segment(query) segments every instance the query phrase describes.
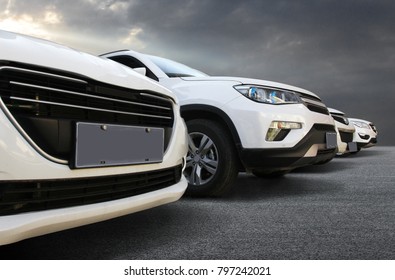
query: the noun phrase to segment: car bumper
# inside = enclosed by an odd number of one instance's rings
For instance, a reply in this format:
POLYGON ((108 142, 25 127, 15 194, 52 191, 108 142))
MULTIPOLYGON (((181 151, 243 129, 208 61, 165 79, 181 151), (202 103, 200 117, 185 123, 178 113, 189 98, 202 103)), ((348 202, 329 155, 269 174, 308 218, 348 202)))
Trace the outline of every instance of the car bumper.
POLYGON ((185 164, 185 156, 188 148, 186 127, 178 112, 175 117, 173 131, 162 162, 158 163, 93 168, 71 169, 68 164, 62 164, 54 162, 46 158, 36 151, 14 126, 0 108, 0 241, 0 245, 39 235, 108 219, 164 204, 179 199, 187 188, 187 182, 182 175, 182 169, 185 164), (118 182, 120 178, 124 178, 122 189, 115 194, 113 182, 118 182), (135 190, 140 187, 135 182, 136 177, 140 181, 145 180, 144 185, 144 190, 135 190), (151 178, 155 183, 155 187, 151 187, 150 181, 144 179, 146 174, 151 174, 151 178), (165 184, 155 177, 159 174, 167 179, 165 184), (85 190, 90 191, 88 195, 84 194, 85 190), (56 198, 51 197, 56 192, 56 198))
POLYGON ((305 105, 301 104, 274 105, 257 103, 242 96, 233 100, 229 103, 223 109, 232 120, 235 126, 239 136, 242 148, 245 149, 265 149, 290 148, 294 147, 307 135, 314 125, 318 124, 334 126, 333 118, 329 115, 314 112, 309 110, 305 105), (267 133, 272 121, 288 122, 301 123, 302 129, 292 129, 282 141, 266 141, 267 133))
POLYGON ((0 245, 8 244, 29 238, 62 230, 102 221, 151 208, 178 200, 183 194, 187 186, 187 180, 183 176, 178 183, 166 188, 159 190, 127 198, 111 201, 82 206, 72 207, 43 211, 32 212, 0 217, 0 245))
POLYGON ((357 128, 354 134, 353 135, 353 141, 357 143, 358 148, 366 148, 374 146, 377 144, 377 134, 372 130, 371 129, 357 128))
POLYGON ((241 161, 246 170, 260 169, 277 171, 280 170, 288 170, 307 165, 328 161, 334 157, 336 152, 336 148, 326 149, 326 133, 336 133, 333 118, 328 114, 320 113, 309 110, 304 104, 273 105, 254 102, 244 97, 240 97, 228 103, 226 107, 226 113, 230 116, 233 121, 240 138, 240 144, 238 147, 241 161), (301 129, 291 129, 282 141, 268 141, 266 137, 272 121, 300 123, 301 129))
POLYGON ((360 143, 362 142, 357 143, 358 148, 367 148, 375 146, 377 143, 377 139, 376 137, 374 138, 370 138, 369 142, 367 143, 360 143))
POLYGON ((291 170, 298 167, 330 161, 336 154, 337 148, 326 148, 326 132, 334 133, 335 131, 334 127, 330 125, 314 125, 307 134, 298 144, 291 148, 265 149, 241 149, 240 156, 243 163, 247 170, 265 170, 269 171, 286 170, 291 170))
POLYGON ((357 152, 357 143, 353 141, 353 136, 354 138, 355 131, 354 127, 348 128, 345 125, 341 124, 344 127, 339 127, 338 122, 336 122, 337 134, 337 140, 338 150, 337 155, 341 155, 350 153, 357 152))

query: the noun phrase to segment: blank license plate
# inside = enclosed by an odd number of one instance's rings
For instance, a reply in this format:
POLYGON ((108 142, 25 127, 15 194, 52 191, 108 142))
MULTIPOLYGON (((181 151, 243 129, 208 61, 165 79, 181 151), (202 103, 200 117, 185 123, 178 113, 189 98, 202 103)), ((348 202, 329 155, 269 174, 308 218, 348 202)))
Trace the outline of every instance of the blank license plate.
POLYGON ((326 134, 326 148, 329 149, 333 149, 337 147, 337 135, 336 133, 328 132, 326 134))
POLYGON ((349 142, 348 144, 348 148, 349 152, 357 152, 358 150, 357 143, 355 142, 349 142))
POLYGON ((164 138, 164 128, 141 127, 118 125, 112 125, 85 123, 76 123, 76 141, 75 160, 74 167, 77 168, 122 165, 160 162, 163 160, 164 138))

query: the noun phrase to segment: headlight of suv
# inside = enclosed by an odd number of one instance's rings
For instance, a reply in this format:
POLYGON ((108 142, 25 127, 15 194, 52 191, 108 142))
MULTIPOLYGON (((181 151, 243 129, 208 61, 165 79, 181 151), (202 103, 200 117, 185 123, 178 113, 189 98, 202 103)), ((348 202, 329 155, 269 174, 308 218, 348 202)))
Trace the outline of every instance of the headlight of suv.
POLYGON ((370 129, 370 126, 367 124, 363 122, 355 121, 351 122, 356 126, 360 128, 370 129))
POLYGON ((283 90, 253 85, 238 85, 233 87, 239 92, 248 98, 254 101, 262 103, 273 104, 279 104, 298 103, 302 103, 302 101, 298 94, 290 91, 283 90))

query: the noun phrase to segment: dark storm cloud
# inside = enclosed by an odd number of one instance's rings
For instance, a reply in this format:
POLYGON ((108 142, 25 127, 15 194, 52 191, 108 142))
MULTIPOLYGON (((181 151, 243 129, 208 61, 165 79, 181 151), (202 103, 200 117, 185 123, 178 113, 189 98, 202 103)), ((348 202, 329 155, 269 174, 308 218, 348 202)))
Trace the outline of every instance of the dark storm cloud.
POLYGON ((327 105, 344 111, 350 116, 368 119, 376 122, 384 135, 383 142, 387 144, 395 144, 395 138, 391 138, 389 117, 382 112, 391 112, 395 99, 393 77, 395 70, 395 3, 391 1, 208 1, 178 0, 174 1, 152 0, 150 1, 136 1, 129 8, 128 21, 143 28, 142 38, 147 44, 147 51, 175 59, 212 74, 244 76, 285 82, 306 88, 315 92, 321 96, 327 105))
MULTIPOLYGON (((395 42, 395 27, 392 15, 395 5, 384 5, 379 1, 365 2, 359 1, 343 3, 338 1, 189 1, 158 1, 139 1, 130 6, 129 21, 144 28, 146 39, 156 44, 149 44, 151 50, 160 51, 157 46, 161 46, 175 55, 207 53, 219 58, 220 62, 226 57, 239 61, 238 67, 231 68, 227 67, 227 71, 236 72, 240 69, 251 69, 257 72, 254 76, 258 77, 264 71, 268 71, 270 76, 279 75, 284 72, 289 75, 307 69, 316 69, 319 65, 321 70, 332 71, 335 75, 339 68, 355 73, 355 67, 359 71, 368 65, 372 68, 394 66, 388 59, 393 61, 392 48, 395 42), (260 62, 270 62, 279 61, 276 66, 260 62), (277 75, 277 69, 281 70, 277 75)), ((206 69, 215 69, 215 66, 205 66, 206 69)))
POLYGON ((98 0, 64 1, 57 0, 9 1, 0 0, 0 4, 11 3, 13 12, 25 13, 41 16, 43 8, 51 7, 62 15, 62 25, 58 32, 70 33, 76 40, 68 41, 72 46, 84 40, 84 49, 96 53, 128 47, 141 51, 174 59, 213 75, 231 75, 272 80, 291 84, 308 89, 318 94, 328 106, 344 111, 350 116, 367 119, 376 122, 381 134, 382 143, 395 145, 395 136, 392 132, 392 121, 390 117, 395 99, 393 78, 395 71, 395 2, 377 0, 320 1, 294 0, 285 1, 245 0, 150 0, 112 1, 98 0), (139 30, 122 44, 122 39, 130 36, 132 30, 139 30), (101 41, 107 43, 106 48, 97 45, 101 41))

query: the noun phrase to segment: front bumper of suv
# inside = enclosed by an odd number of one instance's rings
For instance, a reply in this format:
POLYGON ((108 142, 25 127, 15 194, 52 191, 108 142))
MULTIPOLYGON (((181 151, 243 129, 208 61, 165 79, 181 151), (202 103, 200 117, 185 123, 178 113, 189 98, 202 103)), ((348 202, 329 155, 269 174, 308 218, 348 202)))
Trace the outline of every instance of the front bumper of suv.
POLYGON ((298 167, 330 161, 336 154, 337 150, 336 143, 327 147, 326 138, 327 134, 336 135, 335 125, 333 119, 329 114, 324 104, 321 105, 320 110, 308 107, 306 104, 294 104, 274 105, 252 102, 246 98, 238 98, 227 104, 226 109, 226 113, 231 117, 238 132, 240 142, 238 149, 241 161, 246 170, 261 170, 270 171, 291 170, 298 167), (268 131, 273 122, 296 123, 300 124, 300 128, 290 130, 283 139, 276 141, 270 141, 267 139, 268 131))
POLYGON ((333 126, 329 125, 315 124, 303 139, 298 144, 293 147, 289 148, 261 149, 240 149, 240 157, 243 164, 247 170, 264 170, 268 171, 289 170, 300 167, 313 164, 317 164, 329 161, 336 155, 337 149, 332 147, 327 148, 326 141, 326 133, 335 133, 335 130, 333 126))

